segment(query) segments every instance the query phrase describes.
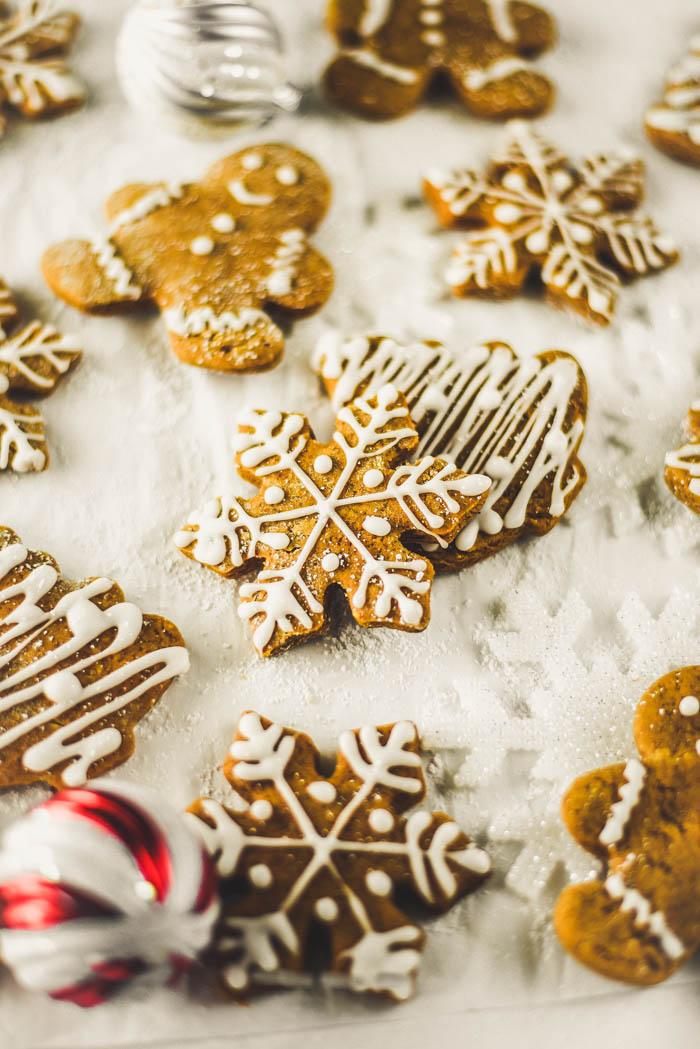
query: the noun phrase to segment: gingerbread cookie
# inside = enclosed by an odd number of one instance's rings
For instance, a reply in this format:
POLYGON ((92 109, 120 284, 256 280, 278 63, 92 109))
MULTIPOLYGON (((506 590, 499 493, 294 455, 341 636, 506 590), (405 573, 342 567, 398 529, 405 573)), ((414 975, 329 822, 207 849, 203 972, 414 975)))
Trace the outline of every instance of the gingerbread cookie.
POLYGON ((30 118, 42 117, 73 109, 84 100, 83 86, 70 72, 61 57, 69 48, 80 23, 79 17, 73 13, 60 10, 55 0, 33 0, 19 8, 15 14, 7 16, 4 3, 0 5, 0 137, 6 129, 7 119, 3 110, 9 107, 30 118))
POLYGON ((328 12, 328 27, 342 48, 325 72, 324 83, 327 95, 338 104, 366 116, 379 118, 398 117, 416 106, 436 77, 444 76, 466 107, 478 116, 501 118, 540 113, 550 106, 554 92, 551 83, 526 60, 554 44, 555 32, 554 22, 546 11, 529 3, 507 0, 331 0, 328 12))
POLYGON ((46 553, 29 551, 12 530, 0 526, 0 788, 40 782, 56 787, 81 785, 87 778, 99 775, 124 762, 134 750, 134 725, 156 704, 176 676, 188 669, 188 657, 181 635, 173 624, 158 616, 144 615, 135 605, 124 602, 122 590, 111 579, 97 578, 73 582, 60 577, 57 563, 46 553))
POLYGON ((645 128, 648 138, 658 149, 672 157, 700 166, 700 32, 691 39, 688 53, 671 67, 666 78, 666 86, 662 102, 650 107, 645 114, 645 128))
POLYGON ((53 392, 57 384, 80 360, 81 350, 75 338, 60 335, 51 325, 44 325, 35 320, 15 331, 19 316, 16 304, 7 285, 0 279, 0 470, 11 468, 18 473, 46 470, 49 460, 41 414, 30 404, 18 403, 6 394, 16 390, 36 396, 45 396, 53 392))
POLYGON ((424 630, 429 621, 429 598, 434 569, 427 559, 414 555, 403 544, 403 537, 426 538, 444 548, 482 508, 490 483, 486 476, 465 474, 448 461, 428 456, 413 464, 406 461, 417 449, 418 437, 403 396, 387 383, 370 400, 360 397, 338 412, 333 441, 324 445, 315 439, 305 416, 272 410, 250 412, 242 418, 234 445, 239 474, 261 490, 252 500, 231 496, 210 501, 175 537, 175 543, 187 556, 229 578, 255 571, 255 580, 241 585, 239 615, 251 623, 255 648, 264 657, 323 632, 326 625, 326 596, 330 586, 344 590, 354 619, 362 626, 386 626, 412 631, 424 630))
POLYGON ((418 547, 439 567, 454 568, 484 559, 526 534, 543 535, 559 522, 585 483, 586 471, 578 456, 587 412, 587 384, 577 360, 562 351, 550 351, 531 358, 520 358, 504 343, 491 343, 468 348, 458 359, 433 340, 404 347, 388 338, 377 336, 342 339, 330 334, 320 341, 316 355, 317 367, 336 410, 359 395, 370 396, 385 382, 392 382, 403 392, 420 437, 417 455, 444 455, 466 472, 484 474, 492 483, 482 509, 445 549, 425 542, 418 547))
POLYGON ((42 261, 43 274, 53 291, 72 305, 89 313, 134 308, 146 302, 156 303, 162 313, 175 354, 187 363, 224 371, 251 371, 272 367, 279 361, 283 348, 283 334, 264 309, 275 306, 290 314, 302 314, 322 306, 332 290, 332 272, 328 263, 309 243, 306 235, 316 228, 326 211, 330 195, 329 181, 314 160, 286 145, 266 144, 245 149, 216 163, 201 182, 188 184, 132 184, 111 195, 106 207, 110 227, 107 241, 66 241, 47 250, 42 261))
POLYGON ((550 300, 602 325, 610 322, 621 280, 646 275, 670 266, 679 256, 670 238, 659 234, 649 218, 635 210, 643 196, 643 167, 640 161, 621 155, 588 157, 579 168, 573 168, 565 156, 521 121, 509 126, 509 143, 494 156, 485 176, 468 170, 450 173, 432 172, 424 180, 424 192, 443 227, 471 229, 455 250, 446 277, 456 296, 510 297, 518 293, 531 271, 537 270, 550 300))
POLYGON ((396 894, 408 892, 431 910, 440 913, 480 886, 491 872, 490 858, 445 813, 420 810, 404 814, 425 798, 425 785, 417 729, 409 722, 345 732, 340 738, 337 765, 328 779, 320 770, 318 751, 308 736, 275 724, 249 711, 240 718, 237 735, 224 765, 224 773, 235 792, 226 806, 210 798, 201 798, 189 809, 222 878, 222 916, 214 944, 222 989, 234 996, 245 996, 256 986, 309 984, 319 970, 326 985, 383 994, 402 1001, 411 995, 424 942, 423 930, 406 917, 396 894))
POLYGON ((584 775, 575 781, 563 800, 563 817, 575 840, 605 863, 603 880, 568 887, 559 898, 555 913, 555 926, 562 944, 581 962, 608 977, 639 985, 655 984, 666 978, 687 959, 700 941, 700 925, 697 908, 697 883, 700 869, 700 666, 687 666, 657 680, 640 700, 635 717, 635 737, 640 757, 584 775))
POLYGON ((692 404, 686 420, 686 429, 690 440, 680 448, 666 454, 664 475, 666 483, 674 496, 696 513, 700 515, 700 400, 692 404))

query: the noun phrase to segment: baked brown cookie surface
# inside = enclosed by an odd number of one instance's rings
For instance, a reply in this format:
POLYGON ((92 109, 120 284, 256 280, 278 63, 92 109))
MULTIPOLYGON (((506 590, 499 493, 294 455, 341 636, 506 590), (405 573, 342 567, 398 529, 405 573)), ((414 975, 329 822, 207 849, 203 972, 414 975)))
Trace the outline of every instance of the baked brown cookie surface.
POLYGON ((113 580, 102 578, 71 581, 62 578, 55 560, 45 553, 29 551, 11 529, 0 526, 0 788, 40 782, 56 787, 76 786, 123 763, 134 751, 134 726, 160 699, 175 677, 188 669, 189 661, 182 637, 173 624, 158 616, 142 614, 136 605, 125 602, 123 592, 113 580))
POLYGON ((540 113, 550 106, 554 90, 549 80, 535 69, 528 60, 553 44, 555 36, 554 22, 547 12, 533 4, 510 0, 330 0, 327 19, 329 29, 342 49, 324 72, 325 92, 335 103, 366 116, 378 118, 398 117, 415 107, 437 76, 444 76, 466 107, 478 116, 499 118, 540 113))
POLYGON ((666 483, 674 496, 696 513, 700 515, 700 401, 696 401, 691 406, 686 419, 686 429, 689 440, 685 445, 666 454, 664 476, 666 483))
POLYGON ((576 780, 563 800, 563 818, 572 835, 583 847, 604 861, 602 879, 568 887, 560 896, 554 915, 555 928, 563 945, 576 959, 605 976, 641 986, 657 983, 668 977, 689 957, 700 940, 700 917, 697 904, 697 883, 700 867, 700 666, 688 666, 669 674, 654 683, 638 703, 635 719, 635 737, 640 757, 589 773, 576 780))
POLYGON ((315 973, 329 986, 386 995, 401 1001, 411 995, 425 938, 421 928, 404 914, 406 892, 431 911, 440 913, 481 885, 491 872, 490 858, 445 813, 413 809, 426 795, 417 728, 409 722, 345 732, 340 738, 337 766, 328 778, 320 770, 320 754, 309 737, 249 712, 243 713, 223 770, 234 792, 224 803, 202 797, 191 806, 189 817, 219 869, 223 910, 213 948, 223 990, 236 997, 246 997, 255 987, 310 985, 315 973))
POLYGON ((239 616, 250 621, 256 651, 265 657, 322 632, 326 627, 328 590, 339 587, 345 594, 353 617, 360 626, 385 626, 420 632, 428 625, 433 566, 424 556, 417 556, 404 545, 404 539, 423 539, 444 548, 482 508, 490 483, 484 475, 463 473, 448 460, 427 456, 417 462, 407 462, 418 446, 418 437, 403 396, 387 383, 371 398, 359 397, 338 412, 334 437, 328 445, 316 441, 305 416, 274 411, 251 411, 241 420, 235 444, 239 474, 261 490, 252 500, 233 496, 212 500, 175 535, 175 544, 189 557, 229 578, 255 572, 255 579, 240 586, 239 616))
POLYGON ((316 310, 328 299, 333 283, 331 266, 311 245, 306 236, 318 226, 330 201, 330 184, 318 164, 308 156, 283 144, 254 145, 216 163, 201 182, 186 184, 129 185, 113 194, 105 206, 110 225, 108 239, 91 242, 74 239, 48 248, 41 263, 45 279, 54 292, 75 307, 90 312, 133 309, 152 301, 161 310, 175 354, 186 363, 224 371, 252 371, 272 367, 279 361, 283 348, 283 334, 265 310, 273 306, 292 316, 316 310))
POLYGON ((690 40, 688 52, 669 69, 662 101, 648 108, 645 115, 645 128, 647 136, 658 149, 677 159, 700 166, 700 32, 690 40))
POLYGON ((556 305, 573 311, 604 326, 610 322, 621 282, 654 273, 676 262, 679 255, 670 237, 658 233, 650 218, 636 210, 643 196, 643 164, 628 155, 597 155, 588 158, 574 168, 566 157, 524 122, 509 124, 507 140, 483 175, 470 170, 428 173, 424 181, 424 193, 443 227, 469 230, 455 249, 446 277, 455 295, 504 298, 516 295, 531 272, 538 273, 548 298, 556 305))
POLYGON ((454 568, 477 562, 528 534, 545 535, 568 510, 586 481, 586 472, 578 454, 584 431, 587 408, 587 383, 577 360, 562 351, 551 351, 529 358, 519 357, 503 342, 471 346, 457 357, 436 341, 403 346, 388 337, 374 336, 343 339, 333 334, 322 338, 316 352, 317 369, 337 411, 356 396, 371 396, 384 382, 392 382, 404 395, 421 440, 416 454, 446 456, 462 471, 487 475, 492 482, 482 509, 445 549, 432 543, 418 545, 439 568, 454 568))

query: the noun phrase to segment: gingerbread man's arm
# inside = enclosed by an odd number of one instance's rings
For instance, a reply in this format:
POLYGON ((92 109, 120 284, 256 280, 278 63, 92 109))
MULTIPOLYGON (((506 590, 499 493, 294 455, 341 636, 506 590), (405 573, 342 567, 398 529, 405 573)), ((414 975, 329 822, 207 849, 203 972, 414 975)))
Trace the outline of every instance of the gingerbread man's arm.
POLYGON ((44 253, 41 263, 42 272, 47 283, 55 294, 71 305, 87 313, 108 312, 122 308, 131 308, 143 298, 143 291, 112 241, 107 238, 100 241, 68 240, 52 246, 44 253))
POLYGON ((583 848, 602 859, 608 855, 609 845, 601 841, 601 834, 608 838, 612 832, 611 819, 613 815, 613 807, 620 799, 620 790, 628 780, 625 774, 626 762, 586 773, 575 780, 566 793, 562 802, 562 817, 570 833, 583 848), (604 833, 606 828, 610 828, 608 834, 604 833))
POLYGON ((333 271, 325 257, 309 244, 303 231, 299 229, 293 229, 281 234, 277 249, 270 258, 268 271, 264 278, 261 293, 263 300, 287 310, 302 313, 313 311, 326 302, 333 288, 333 271))

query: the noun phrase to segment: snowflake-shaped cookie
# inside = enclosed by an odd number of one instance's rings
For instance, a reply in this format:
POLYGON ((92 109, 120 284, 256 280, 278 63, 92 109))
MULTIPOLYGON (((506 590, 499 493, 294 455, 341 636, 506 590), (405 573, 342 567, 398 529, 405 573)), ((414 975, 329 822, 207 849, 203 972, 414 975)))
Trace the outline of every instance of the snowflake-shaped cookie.
POLYGON ((325 90, 338 104, 372 117, 396 117, 415 107, 438 75, 445 75, 462 102, 478 116, 503 117, 540 113, 550 105, 553 94, 552 84, 526 61, 553 44, 556 31, 549 13, 533 4, 508 0, 330 0, 327 25, 343 49, 335 58, 325 72, 325 90))
POLYGON ((669 488, 678 499, 696 513, 700 515, 700 399, 692 404, 686 420, 686 429, 690 440, 681 447, 666 454, 664 478, 669 488))
POLYGON ((337 766, 328 779, 319 770, 319 753, 310 738, 248 712, 242 716, 223 771, 236 792, 226 806, 204 797, 191 806, 192 820, 217 864, 222 879, 223 913, 214 947, 223 986, 233 995, 245 995, 254 984, 286 986, 311 982, 313 970, 321 968, 326 985, 379 993, 401 1000, 411 995, 425 936, 421 929, 406 918, 394 894, 407 889, 432 911, 445 911, 461 897, 475 890, 491 872, 490 858, 447 815, 419 810, 406 817, 404 813, 425 798, 425 785, 417 730, 411 722, 345 732, 340 738, 337 766))
POLYGON ((216 163, 199 183, 130 184, 112 194, 106 205, 110 234, 95 240, 69 240, 47 249, 42 260, 43 275, 54 292, 70 304, 89 313, 128 311, 153 302, 161 311, 174 353, 186 363, 224 371, 254 371, 274 366, 283 354, 283 334, 267 313, 270 307, 287 312, 291 318, 319 308, 331 293, 333 278, 329 262, 310 244, 309 235, 321 221, 330 200, 330 184, 317 162, 305 154, 283 144, 264 144, 240 151, 216 163))
POLYGON ((445 460, 428 456, 415 463, 405 462, 417 448, 418 437, 403 396, 387 383, 370 401, 360 397, 338 412, 333 442, 325 445, 315 440, 305 416, 271 410, 249 412, 241 422, 235 444, 240 475, 261 489, 252 500, 232 496, 212 501, 175 535, 175 544, 187 555, 228 578, 259 568, 255 580, 241 586, 240 616, 251 621, 256 650, 264 657, 321 632, 324 626, 327 589, 337 585, 346 593, 354 619, 362 626, 388 626, 413 631, 423 630, 429 623, 429 597, 434 570, 429 561, 410 552, 401 542, 404 535, 431 540, 443 547, 479 512, 491 482, 481 474, 467 475, 445 460))
POLYGON ((73 108, 83 101, 84 93, 81 84, 70 72, 59 56, 68 49, 80 23, 79 17, 75 14, 61 10, 61 5, 54 0, 34 0, 25 4, 13 15, 3 18, 5 4, 0 3, 0 136, 5 132, 7 120, 2 108, 9 106, 30 118, 42 117, 73 108))
POLYGON ((20 473, 45 470, 49 462, 41 414, 31 405, 17 402, 8 396, 8 391, 18 391, 36 396, 46 396, 52 392, 57 384, 81 358, 81 348, 73 337, 60 335, 55 328, 35 320, 10 335, 18 320, 18 310, 8 287, 0 279, 0 470, 11 469, 20 473))
POLYGON ((143 614, 136 605, 125 602, 123 592, 113 580, 98 577, 75 582, 61 577, 56 561, 45 553, 28 550, 15 533, 0 525, 0 788, 40 782, 56 787, 80 786, 86 779, 108 771, 125 761, 134 750, 134 725, 157 703, 174 678, 188 668, 188 655, 176 626, 159 616, 143 614))
POLYGON ((645 128, 648 138, 657 148, 673 157, 700 165, 700 32, 690 40, 688 53, 671 67, 667 73, 665 90, 662 102, 650 107, 645 114, 645 128))
POLYGON ((590 157, 576 170, 558 150, 520 121, 510 124, 508 145, 495 155, 485 176, 468 170, 450 173, 433 172, 426 177, 423 188, 441 223, 448 228, 465 227, 471 230, 456 248, 446 275, 455 295, 512 296, 519 291, 531 270, 537 269, 550 300, 603 325, 611 320, 621 276, 628 279, 663 269, 675 262, 679 256, 669 236, 659 234, 651 220, 635 210, 643 195, 643 166, 639 160, 620 155, 590 157))

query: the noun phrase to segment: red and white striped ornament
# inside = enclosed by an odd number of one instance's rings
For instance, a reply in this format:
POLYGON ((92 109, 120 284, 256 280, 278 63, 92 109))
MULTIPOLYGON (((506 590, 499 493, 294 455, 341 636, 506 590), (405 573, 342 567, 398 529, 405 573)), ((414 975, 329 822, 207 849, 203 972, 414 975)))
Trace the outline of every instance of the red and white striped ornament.
POLYGON ((215 871, 208 855, 180 815, 152 791, 106 780, 88 787, 61 791, 5 831, 0 852, 0 955, 21 985, 88 1008, 101 1003, 129 984, 172 983, 208 944, 218 912, 215 871))

